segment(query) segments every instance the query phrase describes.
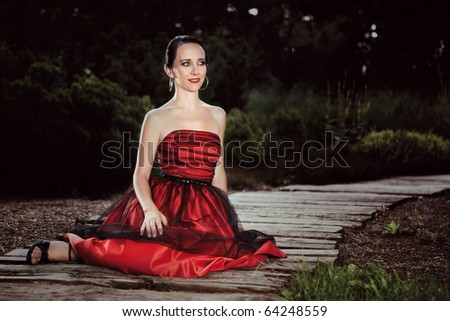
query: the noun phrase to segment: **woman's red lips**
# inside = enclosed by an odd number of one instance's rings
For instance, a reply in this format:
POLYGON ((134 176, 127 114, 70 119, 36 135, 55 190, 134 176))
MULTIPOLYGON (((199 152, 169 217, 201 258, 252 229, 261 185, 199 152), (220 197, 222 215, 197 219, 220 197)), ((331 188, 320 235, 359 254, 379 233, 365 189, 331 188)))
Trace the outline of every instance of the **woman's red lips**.
POLYGON ((200 78, 193 78, 188 80, 193 83, 198 83, 200 80, 200 78))

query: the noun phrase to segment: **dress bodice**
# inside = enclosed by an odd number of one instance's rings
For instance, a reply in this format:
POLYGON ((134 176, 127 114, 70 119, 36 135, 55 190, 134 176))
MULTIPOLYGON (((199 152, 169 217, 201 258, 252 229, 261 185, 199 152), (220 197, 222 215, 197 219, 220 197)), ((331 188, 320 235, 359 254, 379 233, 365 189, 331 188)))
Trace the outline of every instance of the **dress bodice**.
POLYGON ((162 172, 168 175, 194 179, 204 181, 211 182, 214 176, 214 170, 221 154, 221 148, 220 139, 218 135, 212 132, 196 130, 186 130, 182 129, 172 131, 163 138, 158 147, 157 154, 157 161, 162 172))

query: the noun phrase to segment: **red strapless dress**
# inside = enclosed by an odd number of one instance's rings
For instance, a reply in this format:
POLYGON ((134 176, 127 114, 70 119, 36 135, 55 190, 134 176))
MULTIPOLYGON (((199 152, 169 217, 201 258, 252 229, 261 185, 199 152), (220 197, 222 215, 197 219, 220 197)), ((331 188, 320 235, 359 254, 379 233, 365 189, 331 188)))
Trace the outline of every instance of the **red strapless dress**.
POLYGON ((191 130, 174 130, 161 141, 157 151, 157 161, 161 172, 161 176, 151 176, 149 182, 154 203, 168 219, 169 227, 165 227, 163 235, 153 239, 142 237, 139 232, 144 215, 132 185, 95 224, 79 227, 65 235, 82 261, 86 264, 107 267, 131 274, 142 274, 188 278, 202 277, 213 271, 219 271, 234 268, 255 267, 269 256, 281 258, 287 257, 275 244, 273 237, 255 230, 244 230, 239 223, 238 218, 226 194, 220 189, 211 185, 216 164, 219 159, 221 148, 219 136, 211 132, 191 130))

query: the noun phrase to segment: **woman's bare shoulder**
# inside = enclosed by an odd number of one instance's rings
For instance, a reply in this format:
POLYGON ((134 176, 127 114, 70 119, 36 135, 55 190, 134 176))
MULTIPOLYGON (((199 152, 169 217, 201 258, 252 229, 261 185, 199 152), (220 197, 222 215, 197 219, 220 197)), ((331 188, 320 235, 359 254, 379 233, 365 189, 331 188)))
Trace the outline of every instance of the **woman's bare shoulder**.
POLYGON ((169 105, 166 104, 156 108, 152 109, 149 111, 147 113, 145 117, 148 118, 150 118, 154 120, 161 121, 170 115, 173 111, 173 107, 169 105))
POLYGON ((204 103, 204 105, 207 109, 208 107, 214 115, 216 117, 222 118, 226 116, 226 112, 222 107, 214 105, 212 105, 204 103))
POLYGON ((223 133, 225 128, 226 120, 226 112, 222 107, 213 105, 205 105, 205 107, 209 109, 213 118, 215 121, 218 127, 219 132, 223 133))

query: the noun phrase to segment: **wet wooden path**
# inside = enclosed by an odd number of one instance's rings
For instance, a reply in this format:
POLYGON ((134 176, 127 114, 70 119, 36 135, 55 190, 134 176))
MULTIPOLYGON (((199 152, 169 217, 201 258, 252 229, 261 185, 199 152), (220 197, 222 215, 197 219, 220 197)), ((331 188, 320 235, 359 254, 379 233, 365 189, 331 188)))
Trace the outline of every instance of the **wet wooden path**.
POLYGON ((214 273, 199 279, 183 279, 146 276, 132 276, 102 268, 75 264, 53 264, 34 266, 23 265, 27 249, 17 249, 0 258, 0 300, 277 300, 277 289, 284 283, 291 273, 299 269, 312 269, 318 261, 332 263, 336 260, 338 254, 337 245, 344 227, 361 226, 363 222, 373 217, 379 209, 388 207, 399 201, 414 197, 435 193, 450 188, 450 174, 438 176, 402 177, 359 183, 316 186, 308 185, 295 185, 287 186, 275 191, 242 192, 234 193, 230 197, 238 212, 245 229, 257 229, 276 236, 277 243, 288 255, 288 259, 271 259, 263 263, 255 269, 247 270, 233 270, 214 273))

